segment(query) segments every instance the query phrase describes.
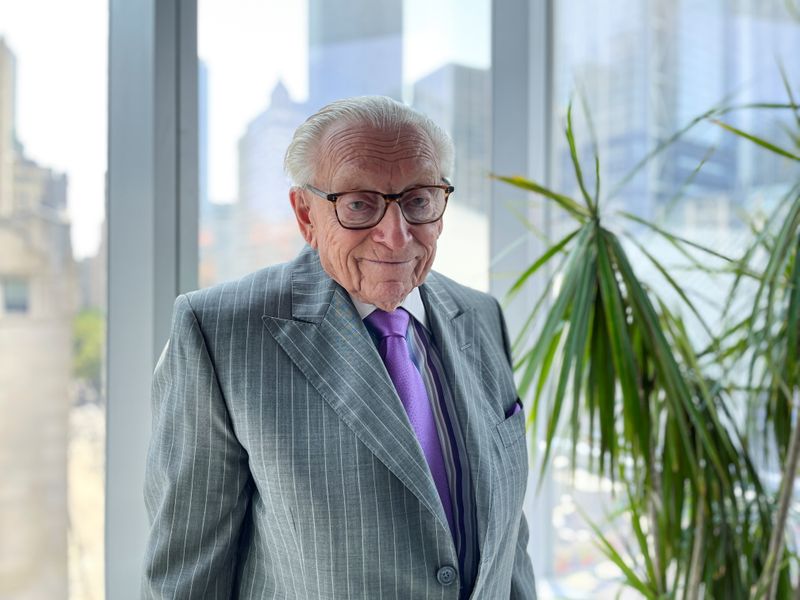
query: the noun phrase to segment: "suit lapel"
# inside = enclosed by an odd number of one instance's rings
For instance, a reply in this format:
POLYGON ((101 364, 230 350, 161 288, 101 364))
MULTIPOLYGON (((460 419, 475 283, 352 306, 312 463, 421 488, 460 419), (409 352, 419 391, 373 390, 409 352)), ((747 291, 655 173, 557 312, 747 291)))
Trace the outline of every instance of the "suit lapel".
POLYGON ((298 259, 292 275, 292 320, 264 315, 263 322, 271 334, 313 386, 350 429, 439 520, 442 527, 449 532, 443 509, 426 461, 400 400, 372 341, 347 293, 324 272, 315 252, 306 251, 298 259))
POLYGON ((493 485, 491 480, 492 470, 492 435, 497 419, 488 409, 480 376, 482 367, 478 358, 480 354, 480 338, 478 334, 474 308, 462 308, 449 292, 436 274, 431 273, 421 290, 433 336, 440 353, 447 380, 452 393, 459 423, 462 429, 469 455, 470 472, 477 516, 479 546, 481 551, 481 564, 487 555, 487 526, 491 511, 493 485))

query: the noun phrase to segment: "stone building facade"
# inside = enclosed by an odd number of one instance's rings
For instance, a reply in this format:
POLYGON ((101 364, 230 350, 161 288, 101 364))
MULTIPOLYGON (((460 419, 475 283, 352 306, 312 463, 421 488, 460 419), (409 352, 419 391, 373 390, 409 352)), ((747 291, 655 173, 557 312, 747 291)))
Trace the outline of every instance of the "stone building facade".
POLYGON ((70 239, 70 224, 66 214, 67 178, 26 158, 14 132, 14 56, 0 38, 0 416, 0 472, 3 478, 0 494, 0 598, 8 600, 55 600, 68 598, 67 537, 68 533, 67 470, 69 395, 71 372, 72 323, 77 303, 77 280, 70 239))

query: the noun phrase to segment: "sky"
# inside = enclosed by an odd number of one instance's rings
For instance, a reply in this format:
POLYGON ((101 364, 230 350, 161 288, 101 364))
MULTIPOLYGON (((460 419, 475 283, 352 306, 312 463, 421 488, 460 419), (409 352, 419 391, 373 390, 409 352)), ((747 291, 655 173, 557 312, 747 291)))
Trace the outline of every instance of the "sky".
POLYGON ((17 136, 24 146, 26 155, 41 165, 69 175, 68 209, 72 219, 73 250, 78 258, 96 253, 104 211, 107 134, 107 2, 103 0, 0 0, 0 34, 17 58, 17 136))
MULTIPOLYGON (((280 4, 263 0, 198 0, 198 54, 208 68, 209 86, 209 198, 215 202, 229 202, 235 198, 237 174, 237 142, 245 132, 248 122, 268 107, 270 93, 278 81, 284 82, 293 101, 305 101, 308 93, 308 63, 307 0, 287 0, 280 4)), ((404 42, 403 83, 407 85, 450 61, 486 69, 490 63, 490 0, 405 0, 403 20, 404 42)))
MULTIPOLYGON (((108 0, 0 0, 0 34, 17 58, 17 136, 25 148, 26 155, 43 166, 69 174, 68 209, 72 223, 73 250, 78 259, 96 253, 104 217, 105 175, 107 160, 107 90, 108 0)), ((236 193, 236 144, 251 119, 267 107, 270 92, 278 80, 283 81, 293 99, 301 101, 307 97, 307 0, 286 0, 280 3, 263 0, 198 0, 198 53, 207 65, 209 80, 209 193, 212 201, 232 201, 236 193)), ((484 68, 489 66, 490 0, 404 0, 404 77, 406 85, 450 61, 484 68)))

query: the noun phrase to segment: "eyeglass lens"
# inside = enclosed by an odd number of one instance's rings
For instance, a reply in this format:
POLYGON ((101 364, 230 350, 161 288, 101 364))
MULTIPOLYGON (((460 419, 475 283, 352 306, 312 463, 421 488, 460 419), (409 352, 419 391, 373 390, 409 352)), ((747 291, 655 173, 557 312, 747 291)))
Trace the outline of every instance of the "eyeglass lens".
MULTIPOLYGON (((385 212, 388 203, 380 194, 372 192, 348 192, 340 195, 337 200, 336 207, 337 215, 341 224, 346 227, 368 227, 378 223, 385 212)), ((411 190, 405 193, 398 201, 404 217, 409 223, 416 224, 428 223, 437 220, 443 213, 446 201, 446 195, 445 190, 435 187, 424 187, 411 190)))

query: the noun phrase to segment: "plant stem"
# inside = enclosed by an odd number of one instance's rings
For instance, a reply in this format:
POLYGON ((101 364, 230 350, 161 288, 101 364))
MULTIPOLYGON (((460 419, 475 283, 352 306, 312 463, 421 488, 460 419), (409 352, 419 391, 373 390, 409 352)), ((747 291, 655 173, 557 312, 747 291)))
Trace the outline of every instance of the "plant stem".
POLYGON ((663 582, 663 573, 661 563, 660 542, 659 537, 657 517, 658 514, 657 497, 654 491, 650 497, 649 506, 650 528, 653 540, 653 567, 654 567, 657 590, 659 597, 665 593, 663 582))
MULTIPOLYGON (((777 515, 775 524, 771 535, 765 570, 761 577, 764 583, 768 583, 768 588, 767 600, 774 600, 776 596, 780 574, 779 564, 782 558, 785 535, 785 529, 788 516, 788 511, 791 500, 795 477, 800 457, 800 414, 797 415, 788 448, 785 466, 781 482, 777 515)), ((800 396, 800 391, 795 391, 795 405, 797 406, 800 396)), ((758 589, 764 589, 760 581, 758 589)))
POLYGON ((702 569, 702 563, 705 540, 705 527, 706 513, 705 515, 706 502, 705 483, 701 480, 697 502, 698 506, 695 527, 695 534, 689 573, 688 586, 686 600, 697 600, 699 596, 699 592, 702 569))
POLYGON ((653 565, 655 573, 655 582, 657 591, 660 597, 665 593, 665 574, 662 568, 661 546, 659 532, 658 516, 663 508, 661 505, 661 486, 660 477, 655 462, 657 436, 651 434, 651 440, 650 457, 648 461, 648 468, 651 485, 651 491, 648 506, 650 525, 650 530, 653 541, 653 565))

